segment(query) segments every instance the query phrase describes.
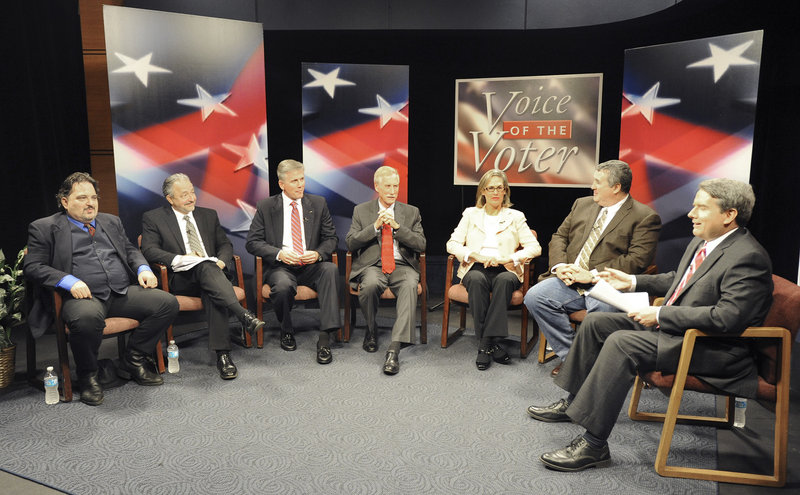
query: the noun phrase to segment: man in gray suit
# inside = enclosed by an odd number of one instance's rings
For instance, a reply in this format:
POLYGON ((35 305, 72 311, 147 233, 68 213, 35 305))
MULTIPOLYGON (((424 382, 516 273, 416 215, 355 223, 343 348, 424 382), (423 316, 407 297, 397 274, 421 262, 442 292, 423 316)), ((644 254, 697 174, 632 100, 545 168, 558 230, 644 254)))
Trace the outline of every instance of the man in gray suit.
POLYGON ((378 348, 376 330, 376 315, 380 295, 388 287, 397 298, 396 309, 397 316, 392 331, 392 340, 385 357, 383 372, 392 376, 399 371, 399 353, 402 343, 411 343, 416 318, 417 290, 419 279, 419 253, 425 250, 426 242, 418 208, 397 201, 400 179, 398 172, 392 167, 382 166, 374 173, 374 185, 378 195, 377 199, 357 205, 354 209, 351 227, 346 237, 347 248, 355 254, 349 282, 359 288, 359 302, 367 323, 363 347, 367 352, 376 352, 378 348))
MULTIPOLYGON (((665 295, 665 306, 649 307, 628 313, 595 313, 588 315, 582 324, 568 359, 554 383, 569 392, 568 397, 546 407, 530 406, 527 413, 535 419, 547 422, 576 422, 587 429, 564 449, 543 454, 540 458, 545 465, 556 470, 575 471, 606 463, 610 458, 607 441, 636 374, 655 370, 670 373, 676 370, 686 329, 695 328, 715 334, 736 336, 749 326, 760 325, 771 307, 772 293, 771 263, 767 253, 745 227, 751 215, 755 199, 751 185, 728 179, 710 179, 700 183, 689 217, 692 221, 694 239, 687 248, 676 271, 662 274, 632 276, 612 268, 599 275, 620 290, 642 290, 654 295, 665 295)), ((711 385, 738 396, 755 398, 757 383, 757 370, 748 344, 740 340, 720 338, 698 340, 689 371, 711 385)))
MULTIPOLYGON (((592 196, 576 199, 569 214, 552 237, 549 247, 549 271, 542 275, 539 282, 526 293, 524 303, 556 354, 564 363, 575 336, 570 323, 569 314, 582 310, 589 312, 615 311, 613 307, 594 299, 584 297, 584 291, 591 287, 591 281, 598 269, 613 268, 634 274, 643 272, 653 262, 661 224, 660 217, 653 209, 633 199, 629 193, 632 182, 632 173, 628 164, 618 160, 610 160, 597 165, 592 186, 592 196)), ((562 365, 558 364, 552 371, 553 376, 557 375, 562 365)))

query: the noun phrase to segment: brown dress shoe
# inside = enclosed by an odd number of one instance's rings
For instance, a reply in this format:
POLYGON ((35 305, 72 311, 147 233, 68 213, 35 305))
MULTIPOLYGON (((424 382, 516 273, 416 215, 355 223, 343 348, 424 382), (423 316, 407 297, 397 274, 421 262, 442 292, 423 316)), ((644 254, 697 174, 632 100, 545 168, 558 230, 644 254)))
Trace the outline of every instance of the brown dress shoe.
POLYGON ((554 377, 558 376, 559 373, 562 365, 564 363, 560 363, 552 369, 550 374, 551 374, 552 377, 554 377))

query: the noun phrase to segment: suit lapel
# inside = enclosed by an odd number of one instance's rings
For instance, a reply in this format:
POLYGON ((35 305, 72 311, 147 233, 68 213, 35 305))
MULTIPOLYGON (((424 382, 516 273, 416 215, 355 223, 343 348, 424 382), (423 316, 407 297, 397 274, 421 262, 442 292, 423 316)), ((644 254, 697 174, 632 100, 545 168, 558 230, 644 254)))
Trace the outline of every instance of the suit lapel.
POLYGON ((72 253, 71 224, 67 218, 66 212, 60 215, 55 223, 55 227, 53 231, 54 241, 54 256, 53 263, 54 267, 68 273, 72 272, 72 253))
POLYGON ((282 193, 272 197, 275 199, 271 209, 271 220, 274 236, 275 236, 274 241, 275 245, 280 248, 283 242, 283 198, 282 193))
POLYGON ((306 246, 303 247, 308 250, 311 244, 311 240, 313 231, 313 217, 314 213, 312 205, 310 199, 309 201, 305 195, 301 198, 301 202, 303 210, 303 225, 304 229, 305 239, 306 246))
POLYGON ((187 254, 180 228, 176 215, 174 214, 171 206, 169 206, 164 210, 165 218, 165 224, 174 237, 175 245, 179 247, 180 251, 184 254, 187 254))
MULTIPOLYGON (((691 288, 691 286, 711 269, 717 261, 723 257, 727 248, 735 242, 742 232, 742 228, 738 231, 732 234, 716 247, 704 260, 697 269, 691 278, 687 282, 684 288, 684 292, 691 288)), ((693 259, 697 249, 691 252, 693 253, 690 259, 693 259)), ((699 242, 697 247, 699 247, 699 242)))
POLYGON ((125 251, 124 247, 119 244, 119 240, 116 235, 111 235, 110 223, 106 222, 99 214, 96 218, 96 223, 100 225, 102 231, 105 232, 107 238, 108 238, 118 254, 125 263, 128 257, 124 256, 125 251))
POLYGON ((632 199, 630 195, 628 197, 614 216, 602 232, 598 242, 603 239, 606 235, 614 230, 630 212, 632 205, 632 199))

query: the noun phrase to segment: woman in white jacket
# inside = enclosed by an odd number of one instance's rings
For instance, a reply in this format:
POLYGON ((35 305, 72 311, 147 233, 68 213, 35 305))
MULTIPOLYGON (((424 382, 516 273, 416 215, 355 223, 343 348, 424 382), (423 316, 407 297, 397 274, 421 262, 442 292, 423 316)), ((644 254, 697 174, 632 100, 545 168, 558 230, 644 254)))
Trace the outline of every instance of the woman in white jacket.
POLYGON ((541 248, 526 222, 525 215, 520 211, 511 208, 509 184, 505 172, 491 168, 480 180, 476 196, 476 206, 465 209, 461 219, 447 243, 447 252, 456 256, 460 263, 457 274, 468 293, 468 301, 472 313, 478 344, 476 365, 479 370, 486 370, 493 360, 506 365, 511 359, 500 343, 508 334, 508 323, 507 308, 513 292, 522 285, 524 262, 541 254, 541 248))

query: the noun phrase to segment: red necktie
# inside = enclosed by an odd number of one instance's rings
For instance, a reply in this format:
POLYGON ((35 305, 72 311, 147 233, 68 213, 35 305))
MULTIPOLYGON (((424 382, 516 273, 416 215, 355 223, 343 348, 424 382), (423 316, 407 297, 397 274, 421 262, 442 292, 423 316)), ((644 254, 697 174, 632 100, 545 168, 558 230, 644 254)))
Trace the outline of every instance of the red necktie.
POLYGON ((392 228, 387 225, 383 225, 381 237, 381 258, 382 272, 388 274, 392 273, 395 269, 395 265, 393 243, 392 228))
POLYGON ((302 255, 304 252, 304 248, 302 240, 302 236, 299 213, 296 201, 291 201, 292 208, 291 217, 291 226, 293 249, 298 255, 302 255))
POLYGON ((84 225, 90 235, 90 236, 94 237, 95 233, 95 228, 92 224, 88 223, 84 225))
POLYGON ((680 282, 678 286, 666 304, 667 306, 672 305, 685 286, 688 281, 706 257, 706 243, 704 243, 702 248, 696 254, 689 268, 680 282))

